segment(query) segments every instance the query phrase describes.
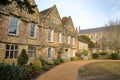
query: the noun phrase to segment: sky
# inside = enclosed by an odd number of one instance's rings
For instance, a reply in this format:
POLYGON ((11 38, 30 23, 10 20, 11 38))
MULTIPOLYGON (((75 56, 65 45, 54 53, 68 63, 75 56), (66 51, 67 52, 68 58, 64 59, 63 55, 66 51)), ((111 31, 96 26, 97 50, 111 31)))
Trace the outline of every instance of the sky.
POLYGON ((56 5, 59 12, 61 18, 65 16, 71 16, 73 21, 74 26, 75 28, 80 26, 80 29, 88 29, 93 28, 102 27, 106 24, 108 24, 108 22, 112 20, 119 19, 120 17, 120 0, 35 0, 37 5, 38 5, 39 12, 40 11, 42 11, 53 6, 54 5, 56 5))

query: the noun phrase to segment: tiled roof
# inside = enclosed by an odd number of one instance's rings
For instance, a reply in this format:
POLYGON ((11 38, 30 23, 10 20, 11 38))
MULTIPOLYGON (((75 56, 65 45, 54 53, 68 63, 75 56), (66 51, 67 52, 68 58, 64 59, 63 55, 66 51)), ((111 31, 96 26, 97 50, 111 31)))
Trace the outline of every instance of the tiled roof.
POLYGON ((86 34, 93 33, 102 32, 106 30, 106 27, 98 27, 100 28, 95 28, 82 30, 79 31, 79 34, 86 34))
POLYGON ((48 13, 51 9, 53 7, 49 8, 45 10, 40 12, 43 16, 44 15, 48 13))

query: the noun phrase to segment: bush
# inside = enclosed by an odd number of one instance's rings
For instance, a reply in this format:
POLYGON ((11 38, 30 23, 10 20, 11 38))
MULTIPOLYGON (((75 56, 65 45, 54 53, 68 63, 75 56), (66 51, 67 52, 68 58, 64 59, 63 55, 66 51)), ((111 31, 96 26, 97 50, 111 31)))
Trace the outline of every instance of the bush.
POLYGON ((48 66, 49 65, 53 65, 54 64, 54 60, 50 59, 48 60, 47 61, 48 66))
POLYGON ((88 50, 83 50, 82 54, 85 56, 89 55, 88 54, 88 50))
POLYGON ((53 62, 56 62, 54 63, 58 65, 64 62, 64 60, 62 59, 57 59, 53 62))
POLYGON ((19 67, 12 65, 4 64, 0 64, 0 80, 19 80, 19 79, 21 75, 21 71, 19 67))
POLYGON ((100 54, 94 53, 92 55, 93 60, 94 59, 98 59, 99 55, 100 54))
POLYGON ((100 55, 103 56, 107 54, 107 52, 100 52, 100 55))
POLYGON ((44 65, 42 68, 42 70, 46 71, 50 70, 50 66, 48 65, 44 65))
POLYGON ((32 69, 33 67, 33 71, 38 71, 42 70, 42 64, 40 60, 36 60, 33 62, 32 69))
POLYGON ((22 51, 17 60, 18 64, 18 65, 22 66, 26 64, 27 64, 29 58, 28 54, 27 54, 25 49, 22 49, 22 51))
POLYGON ((111 59, 118 59, 119 58, 118 53, 112 53, 111 55, 111 59))
POLYGON ((43 66, 46 65, 46 60, 43 58, 40 59, 40 60, 43 66))
POLYGON ((75 61, 79 60, 78 56, 76 56, 69 58, 72 60, 70 61, 75 61))

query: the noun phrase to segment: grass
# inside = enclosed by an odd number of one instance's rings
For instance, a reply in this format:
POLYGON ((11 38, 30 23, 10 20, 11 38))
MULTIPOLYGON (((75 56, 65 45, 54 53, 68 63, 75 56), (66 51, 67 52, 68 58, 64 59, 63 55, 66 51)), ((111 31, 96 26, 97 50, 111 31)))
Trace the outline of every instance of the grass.
POLYGON ((97 63, 91 63, 80 68, 79 73, 80 80, 120 80, 120 62, 99 62, 97 63))

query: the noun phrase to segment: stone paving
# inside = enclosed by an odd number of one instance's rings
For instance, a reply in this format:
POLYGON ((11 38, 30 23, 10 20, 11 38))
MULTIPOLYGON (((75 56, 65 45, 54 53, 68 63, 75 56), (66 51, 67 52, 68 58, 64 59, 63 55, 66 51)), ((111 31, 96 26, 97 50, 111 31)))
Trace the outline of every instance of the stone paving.
POLYGON ((57 66, 44 74, 37 78, 37 80, 77 80, 77 75, 78 71, 80 68, 80 67, 89 63, 96 62, 111 61, 113 61, 118 62, 116 61, 120 62, 120 60, 114 61, 116 60, 88 60, 86 61, 76 61, 64 63, 60 65, 57 66))

